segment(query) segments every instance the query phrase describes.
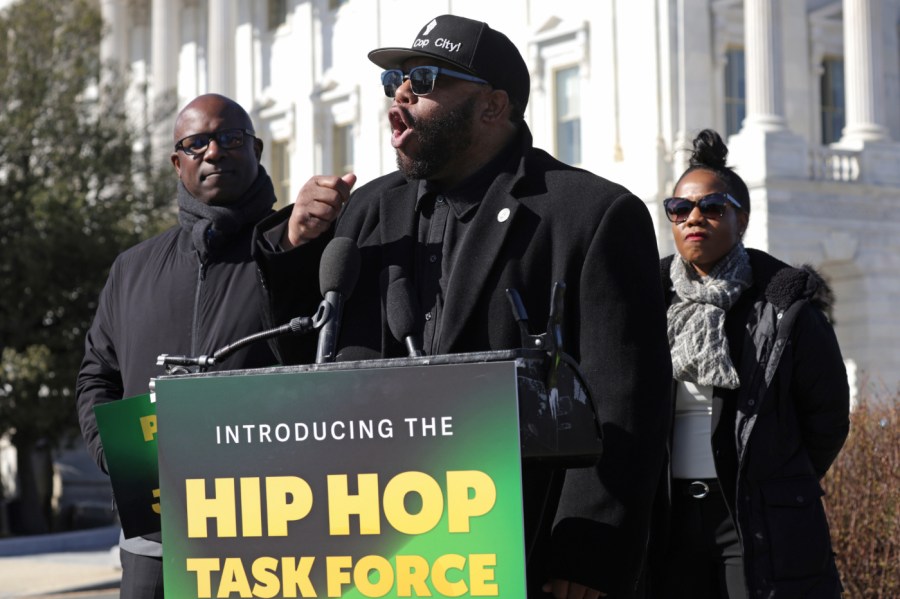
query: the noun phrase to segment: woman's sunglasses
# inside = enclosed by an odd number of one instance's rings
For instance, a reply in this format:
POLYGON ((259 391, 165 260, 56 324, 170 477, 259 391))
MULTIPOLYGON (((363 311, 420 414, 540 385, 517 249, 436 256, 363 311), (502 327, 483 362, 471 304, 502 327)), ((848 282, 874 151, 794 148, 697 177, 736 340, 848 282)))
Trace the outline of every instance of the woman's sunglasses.
POLYGON ((437 78, 439 74, 477 83, 487 84, 487 81, 468 74, 440 67, 430 66, 419 66, 411 68, 407 74, 399 69, 392 69, 382 72, 381 79, 385 94, 388 98, 394 98, 399 88, 407 78, 410 82, 413 93, 418 96, 426 95, 432 92, 437 78))
POLYGON ((700 211, 701 215, 706 218, 718 219, 724 216, 727 204, 730 203, 741 209, 740 203, 728 193, 722 192, 714 192, 694 201, 685 198, 673 197, 665 199, 663 203, 667 217, 672 222, 677 224, 685 222, 696 206, 700 211))

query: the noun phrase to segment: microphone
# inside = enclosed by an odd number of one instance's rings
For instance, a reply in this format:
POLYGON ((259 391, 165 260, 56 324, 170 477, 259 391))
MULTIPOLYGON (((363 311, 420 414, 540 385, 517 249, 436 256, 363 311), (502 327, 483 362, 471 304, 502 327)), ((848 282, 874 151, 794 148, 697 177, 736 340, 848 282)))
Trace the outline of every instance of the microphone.
POLYGON ((417 334, 416 317, 418 313, 416 297, 411 281, 399 266, 391 265, 388 269, 388 285, 386 295, 386 312, 388 327, 395 338, 406 346, 409 357, 415 357, 424 356, 421 337, 417 334))
POLYGON ((344 237, 335 237, 325 249, 320 262, 319 279, 319 286, 324 298, 324 303, 330 307, 330 317, 319 332, 316 360, 316 364, 333 362, 336 356, 336 348, 342 319, 343 305, 354 289, 359 275, 361 259, 359 251, 354 241, 344 237))

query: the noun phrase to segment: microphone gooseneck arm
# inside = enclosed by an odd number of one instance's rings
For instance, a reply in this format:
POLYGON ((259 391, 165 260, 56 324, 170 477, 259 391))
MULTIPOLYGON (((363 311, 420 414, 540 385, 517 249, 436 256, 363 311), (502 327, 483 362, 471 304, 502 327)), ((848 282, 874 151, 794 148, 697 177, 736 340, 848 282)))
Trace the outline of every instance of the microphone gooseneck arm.
POLYGON ((331 306, 323 301, 319 305, 315 314, 311 317, 296 317, 287 323, 271 329, 254 334, 238 340, 214 352, 212 358, 217 361, 225 358, 241 348, 258 341, 265 340, 289 334, 298 334, 320 329, 329 319, 331 315, 331 306))
POLYGON ((192 356, 162 354, 157 357, 157 366, 164 366, 175 374, 183 374, 189 372, 186 368, 182 368, 177 371, 173 371, 172 367, 197 367, 203 368, 215 365, 238 350, 253 343, 278 337, 283 335, 307 333, 311 331, 320 329, 332 316, 331 306, 323 300, 319 305, 315 314, 310 317, 296 317, 292 319, 288 323, 241 338, 217 350, 210 355, 192 356))

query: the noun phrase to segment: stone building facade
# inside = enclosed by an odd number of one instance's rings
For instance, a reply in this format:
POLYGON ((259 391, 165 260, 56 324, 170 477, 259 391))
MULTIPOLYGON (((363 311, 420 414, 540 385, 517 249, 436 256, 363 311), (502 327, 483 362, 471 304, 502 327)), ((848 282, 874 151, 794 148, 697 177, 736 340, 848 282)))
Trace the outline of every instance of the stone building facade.
POLYGON ((900 0, 507 0, 499 3, 480 0, 98 0, 109 28, 102 51, 130 77, 134 115, 154 115, 160 124, 157 142, 167 155, 172 112, 198 94, 213 91, 232 96, 249 110, 266 145, 264 161, 284 202, 290 201, 310 174, 355 171, 362 183, 395 168, 386 113, 389 102, 378 83, 379 69, 366 60, 367 51, 381 46, 408 46, 421 26, 434 16, 450 13, 479 19, 506 33, 518 46, 532 71, 531 99, 526 117, 537 144, 563 159, 626 185, 645 201, 657 224, 660 252, 672 252, 669 229, 660 205, 685 165, 690 140, 698 130, 710 126, 729 136, 731 161, 751 187, 753 214, 745 242, 794 264, 809 263, 822 272, 836 290, 836 328, 856 389, 874 388, 879 395, 895 396, 900 377, 900 318, 894 310, 900 299, 900 0))

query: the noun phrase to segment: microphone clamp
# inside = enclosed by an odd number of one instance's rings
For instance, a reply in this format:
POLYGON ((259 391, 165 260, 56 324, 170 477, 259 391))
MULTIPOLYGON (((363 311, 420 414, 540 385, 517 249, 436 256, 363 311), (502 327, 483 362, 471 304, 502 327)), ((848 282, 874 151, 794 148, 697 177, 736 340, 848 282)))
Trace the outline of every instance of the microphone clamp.
MULTIPOLYGON (((333 308, 331 303, 326 300, 322 300, 319 305, 315 313, 311 318, 311 328, 318 331, 323 326, 331 319, 333 308)), ((294 331, 292 327, 292 332, 307 332, 303 329, 294 331)), ((293 325, 294 320, 299 320, 295 318, 291 322, 293 325)))

